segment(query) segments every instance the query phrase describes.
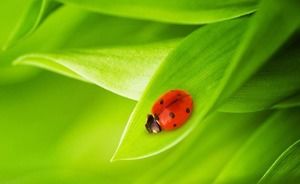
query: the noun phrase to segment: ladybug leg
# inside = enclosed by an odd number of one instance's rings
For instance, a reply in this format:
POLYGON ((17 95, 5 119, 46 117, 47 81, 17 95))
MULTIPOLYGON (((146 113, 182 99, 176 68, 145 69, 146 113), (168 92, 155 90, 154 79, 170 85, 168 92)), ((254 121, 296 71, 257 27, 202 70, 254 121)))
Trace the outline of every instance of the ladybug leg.
POLYGON ((152 116, 154 115, 149 114, 147 117, 147 121, 145 125, 146 128, 149 133, 159 133, 161 131, 161 127, 160 126, 157 122, 157 120, 152 116))

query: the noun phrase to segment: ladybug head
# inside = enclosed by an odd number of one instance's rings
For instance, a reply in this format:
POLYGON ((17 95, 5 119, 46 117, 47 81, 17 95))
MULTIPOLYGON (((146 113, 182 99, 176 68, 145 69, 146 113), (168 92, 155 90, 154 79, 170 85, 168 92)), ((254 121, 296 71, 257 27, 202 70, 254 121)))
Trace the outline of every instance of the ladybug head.
POLYGON ((145 125, 146 128, 149 133, 159 133, 161 130, 161 128, 159 124, 158 123, 158 122, 154 116, 149 114, 147 117, 147 121, 145 125))

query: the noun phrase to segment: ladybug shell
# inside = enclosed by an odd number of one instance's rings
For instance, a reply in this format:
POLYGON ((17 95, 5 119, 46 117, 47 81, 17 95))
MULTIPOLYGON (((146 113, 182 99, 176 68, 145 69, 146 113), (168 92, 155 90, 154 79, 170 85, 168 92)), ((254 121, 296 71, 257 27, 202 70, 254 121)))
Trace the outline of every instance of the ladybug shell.
POLYGON ((159 98, 154 104, 152 108, 152 114, 157 121, 160 126, 162 130, 172 130, 181 126, 185 123, 191 114, 193 105, 192 97, 186 92, 182 90, 171 90, 166 93, 159 98))

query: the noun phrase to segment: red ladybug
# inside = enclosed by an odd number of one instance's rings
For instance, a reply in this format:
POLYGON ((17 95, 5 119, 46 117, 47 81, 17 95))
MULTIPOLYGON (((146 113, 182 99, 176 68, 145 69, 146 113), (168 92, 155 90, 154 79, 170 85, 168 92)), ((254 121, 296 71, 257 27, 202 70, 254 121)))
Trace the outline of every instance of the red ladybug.
POLYGON ((167 131, 175 129, 183 125, 187 120, 192 112, 192 108, 193 104, 192 97, 186 91, 180 90, 170 90, 159 98, 154 104, 152 108, 152 114, 147 115, 147 121, 145 125, 146 128, 149 133, 159 133, 162 129, 167 131))

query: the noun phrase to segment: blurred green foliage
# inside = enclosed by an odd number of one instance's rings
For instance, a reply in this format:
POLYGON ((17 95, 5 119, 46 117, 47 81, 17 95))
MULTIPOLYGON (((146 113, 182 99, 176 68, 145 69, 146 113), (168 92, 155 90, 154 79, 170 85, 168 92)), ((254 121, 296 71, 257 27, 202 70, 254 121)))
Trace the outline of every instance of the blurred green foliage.
POLYGON ((106 183, 300 183, 299 141, 300 137, 300 85, 299 80, 300 54, 300 3, 296 0, 262 0, 258 2, 251 0, 208 1, 202 0, 154 1, 104 0, 57 0, 5 0, 0 2, 0 103, 0 183, 11 184, 35 184, 48 183, 81 184, 106 183), (165 132, 152 136, 144 130, 144 122, 154 100, 163 92, 174 88, 182 88, 191 92, 194 99, 195 109, 191 118, 184 127, 172 132, 165 132), (72 78, 61 76, 41 69, 46 69, 72 78))

